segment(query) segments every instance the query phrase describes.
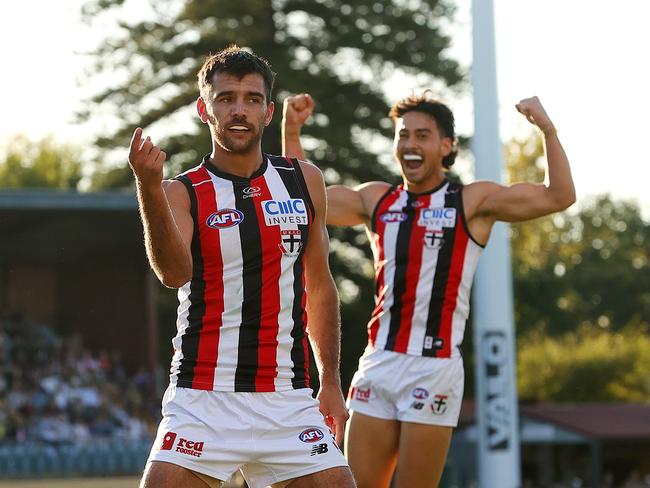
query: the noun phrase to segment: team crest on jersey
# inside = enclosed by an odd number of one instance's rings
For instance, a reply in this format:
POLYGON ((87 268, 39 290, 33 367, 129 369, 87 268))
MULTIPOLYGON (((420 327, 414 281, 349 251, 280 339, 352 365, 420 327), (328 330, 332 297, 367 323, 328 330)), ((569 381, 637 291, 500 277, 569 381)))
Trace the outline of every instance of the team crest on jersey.
POLYGON ((211 228, 218 229, 223 229, 232 227, 240 224, 244 219, 244 214, 240 211, 236 209, 224 208, 210 215, 206 220, 206 225, 211 228))
POLYGON ((445 241, 443 237, 444 233, 441 231, 427 231, 424 235, 424 242, 426 247, 433 250, 439 249, 443 246, 445 241))
POLYGON ((418 226, 425 227, 429 229, 439 229, 447 227, 455 227, 456 219, 456 209, 452 207, 440 207, 438 208, 426 208, 421 210, 418 221, 418 226))
POLYGON ((302 199, 289 199, 285 200, 266 200, 261 202, 266 225, 271 226, 289 224, 304 225, 308 225, 308 218, 307 209, 305 203, 302 199))
POLYGON ((389 211, 384 213, 380 216, 380 220, 385 223, 399 223, 405 221, 407 217, 406 213, 399 211, 389 211))
POLYGON ((436 394, 431 404, 431 409, 434 414, 438 415, 442 415, 447 411, 448 405, 448 395, 436 394))
POLYGON ((293 257, 299 254, 303 246, 300 230, 281 230, 281 242, 279 246, 281 250, 285 255, 293 257))

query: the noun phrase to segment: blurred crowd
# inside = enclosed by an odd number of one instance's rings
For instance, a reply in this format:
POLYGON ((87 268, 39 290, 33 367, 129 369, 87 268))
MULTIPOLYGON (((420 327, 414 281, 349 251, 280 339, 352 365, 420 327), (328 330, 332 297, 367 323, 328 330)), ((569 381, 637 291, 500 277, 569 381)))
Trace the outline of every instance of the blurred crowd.
POLYGON ((131 374, 125 371, 118 351, 89 352, 79 335, 59 337, 51 327, 29 323, 16 316, 0 318, 0 445, 37 442, 55 446, 70 444, 80 445, 99 438, 135 440, 153 436, 159 420, 159 398, 155 391, 154 376, 143 369, 131 374))

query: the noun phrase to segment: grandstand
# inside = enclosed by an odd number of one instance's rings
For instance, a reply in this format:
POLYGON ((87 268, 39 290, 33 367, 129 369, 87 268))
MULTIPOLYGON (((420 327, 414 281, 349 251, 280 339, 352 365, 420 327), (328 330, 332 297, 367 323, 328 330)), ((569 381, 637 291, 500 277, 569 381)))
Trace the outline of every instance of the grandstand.
POLYGON ((140 472, 149 450, 159 415, 158 345, 156 307, 156 286, 152 282, 141 244, 141 232, 134 196, 125 194, 80 194, 71 192, 3 190, 0 194, 0 403, 0 478, 13 478, 126 474, 140 472))

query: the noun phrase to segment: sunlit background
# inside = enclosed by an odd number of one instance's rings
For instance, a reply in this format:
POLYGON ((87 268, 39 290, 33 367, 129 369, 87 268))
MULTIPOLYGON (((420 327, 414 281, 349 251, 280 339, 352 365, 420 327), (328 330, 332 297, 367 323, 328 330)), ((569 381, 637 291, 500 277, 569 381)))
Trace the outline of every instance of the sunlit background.
MULTIPOLYGON (((313 123, 304 128, 308 156, 321 165, 330 183, 395 177, 390 150, 391 123, 384 117, 390 104, 414 90, 431 88, 454 109, 462 148, 454 170, 465 182, 472 182, 475 159, 468 147, 474 121, 470 75, 472 61, 470 0, 446 0, 457 9, 453 16, 437 16, 435 25, 417 11, 408 18, 383 18, 380 26, 368 25, 363 13, 383 12, 387 5, 413 6, 437 3, 420 0, 295 0, 303 6, 323 4, 328 15, 344 15, 363 34, 341 42, 345 49, 323 48, 314 32, 339 33, 325 19, 298 11, 273 15, 273 21, 284 26, 275 37, 295 41, 290 57, 282 42, 266 42, 252 14, 227 19, 231 9, 262 6, 254 13, 287 4, 286 0, 243 0, 231 3, 218 0, 126 1, 122 9, 82 21, 83 0, 27 0, 0 3, 0 422, 0 480, 49 476, 138 475, 159 415, 160 388, 165 386, 176 305, 174 293, 158 285, 146 264, 126 153, 132 127, 139 124, 171 154, 168 175, 193 165, 210 144, 207 129, 196 126, 192 100, 196 90, 181 75, 179 83, 148 83, 193 65, 198 24, 205 20, 205 37, 243 35, 281 71, 275 100, 280 103, 289 90, 321 92, 313 123), (460 66, 449 70, 450 84, 438 73, 406 73, 399 61, 443 69, 428 49, 413 50, 415 32, 425 37, 437 27, 451 41, 440 57, 460 66), (167 64, 167 40, 146 37, 161 15, 169 21, 164 34, 184 32, 189 54, 167 64), (113 47, 120 22, 152 21, 126 51, 113 47), (149 111, 175 99, 182 85, 186 95, 171 118, 149 111), (59 416, 70 410, 71 391, 79 395, 86 410, 71 412, 68 425, 59 416), (190 21, 175 23, 173 18, 184 5, 191 5, 190 21), (313 86, 290 83, 306 72, 313 86), (128 78, 142 66, 144 75, 130 86, 128 78), (398 42, 380 44, 389 30, 398 42), (160 63, 153 71, 146 63, 153 59, 160 63), (220 17, 205 6, 222 9, 220 17)), ((506 158, 505 181, 545 179, 540 136, 513 108, 520 99, 537 94, 556 125, 571 162, 579 200, 568 212, 510 227, 524 487, 650 487, 650 228, 649 157, 645 145, 650 107, 648 58, 650 1, 494 0, 500 132, 506 158)), ((357 229, 331 229, 331 265, 342 301, 342 380, 347 387, 365 343, 365 324, 372 306, 372 263, 365 235, 357 229)), ((442 484, 444 488, 476 487, 472 332, 465 336, 466 400, 442 484)), ((266 147, 278 148, 277 120, 266 130, 266 147)), ((88 3, 119 4, 120 0, 92 0, 88 3)), ((209 45, 200 54, 223 47, 209 45)))

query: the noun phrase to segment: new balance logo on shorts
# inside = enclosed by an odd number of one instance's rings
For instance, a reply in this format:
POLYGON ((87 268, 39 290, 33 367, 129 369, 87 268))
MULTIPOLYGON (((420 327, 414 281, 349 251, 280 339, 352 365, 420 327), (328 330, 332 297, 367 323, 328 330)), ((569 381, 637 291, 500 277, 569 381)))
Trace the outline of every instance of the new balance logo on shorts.
POLYGON ((323 454, 328 452, 328 445, 325 443, 320 443, 322 444, 315 445, 312 447, 310 456, 314 456, 319 454, 323 454))
MULTIPOLYGON (((201 457, 203 452, 204 442, 191 441, 183 438, 179 438, 175 451, 180 453, 197 457, 201 457)), ((173 432, 167 432, 163 438, 160 450, 172 450, 174 446, 177 436, 177 434, 173 432)))

